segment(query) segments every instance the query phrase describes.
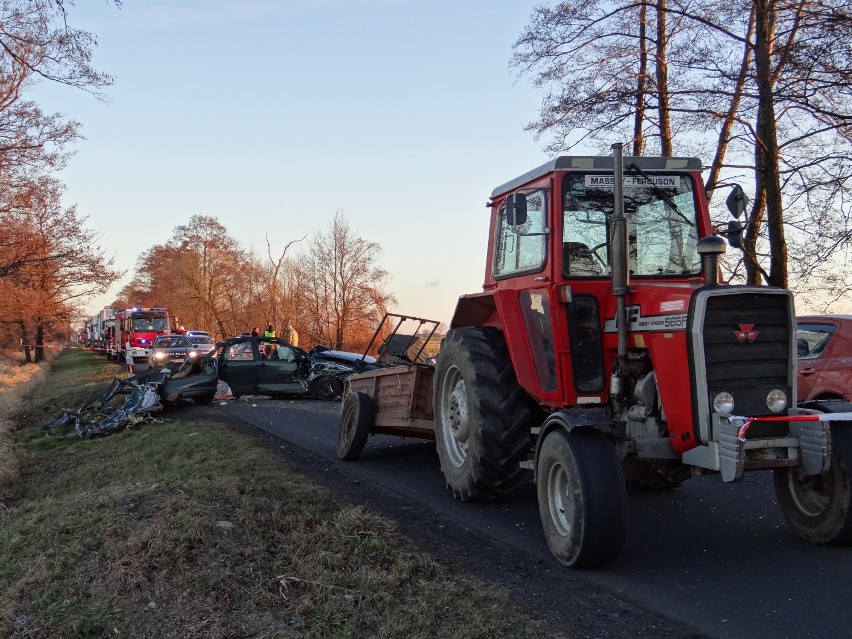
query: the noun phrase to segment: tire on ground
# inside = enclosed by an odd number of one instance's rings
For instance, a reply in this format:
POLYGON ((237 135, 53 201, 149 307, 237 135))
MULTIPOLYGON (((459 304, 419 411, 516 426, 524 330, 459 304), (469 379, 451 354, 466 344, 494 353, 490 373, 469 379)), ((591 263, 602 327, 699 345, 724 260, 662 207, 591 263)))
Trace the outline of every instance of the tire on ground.
POLYGON ((317 380, 314 386, 314 396, 323 400, 331 400, 341 395, 343 388, 341 381, 333 376, 323 376, 317 380))
POLYGON ((437 360, 433 394, 437 452, 447 487, 462 501, 499 498, 512 492, 523 483, 526 473, 518 464, 527 458, 531 444, 530 431, 532 416, 531 401, 517 381, 502 332, 490 327, 452 329, 446 334, 437 360))
POLYGON ((365 445, 374 420, 374 411, 371 398, 366 393, 352 392, 347 395, 342 404, 338 430, 337 453, 338 458, 349 461, 357 459, 365 445))
MULTIPOLYGON (((811 477, 801 477, 796 468, 782 468, 774 470, 774 482, 777 500, 790 529, 801 538, 812 543, 832 545, 852 545, 852 422, 846 421, 831 422, 831 460, 829 469, 823 474, 811 477)), ((808 402, 808 407, 827 412, 852 412, 852 403, 841 401, 808 402)))
POLYGON ((554 557, 564 565, 577 568, 590 568, 602 566, 614 560, 621 553, 626 535, 627 521, 627 493, 621 465, 607 436, 599 431, 588 428, 576 428, 568 432, 559 428, 546 435, 539 454, 536 471, 539 512, 547 543, 554 557))

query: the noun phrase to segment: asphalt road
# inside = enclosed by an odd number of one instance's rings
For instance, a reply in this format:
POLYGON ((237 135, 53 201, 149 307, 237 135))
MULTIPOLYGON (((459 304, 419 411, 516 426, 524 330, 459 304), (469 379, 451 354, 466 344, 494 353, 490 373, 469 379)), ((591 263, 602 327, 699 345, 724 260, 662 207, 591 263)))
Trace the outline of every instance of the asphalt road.
MULTIPOLYGON (((586 580, 627 600, 689 625, 709 636, 740 639, 831 638, 852 637, 852 548, 833 548, 810 545, 788 532, 774 498, 771 473, 749 473, 742 482, 725 485, 716 476, 693 478, 677 489, 662 493, 630 493, 630 518, 625 552, 614 566, 596 571, 573 571, 578 579, 586 580)), ((453 499, 445 488, 433 442, 372 435, 358 461, 341 463, 336 456, 336 432, 340 403, 311 400, 270 400, 251 397, 248 401, 218 403, 213 407, 323 458, 366 482, 377 483, 411 500, 414 505, 424 504, 472 529, 529 553, 532 561, 544 562, 557 570, 565 570, 551 556, 542 535, 533 484, 512 498, 498 503, 464 504, 453 499)))

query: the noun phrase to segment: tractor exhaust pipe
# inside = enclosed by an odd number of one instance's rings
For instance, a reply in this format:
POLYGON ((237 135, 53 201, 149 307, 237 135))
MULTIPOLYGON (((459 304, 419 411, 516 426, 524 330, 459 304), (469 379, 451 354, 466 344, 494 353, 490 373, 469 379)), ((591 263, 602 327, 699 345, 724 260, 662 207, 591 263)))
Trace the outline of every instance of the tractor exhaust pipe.
POLYGON ((700 239, 697 243, 697 251, 701 257, 703 273, 705 280, 705 284, 710 286, 718 284, 718 274, 719 260, 720 256, 726 252, 726 248, 725 241, 717 235, 712 235, 700 239))
POLYGON ((627 222, 624 211, 623 188, 623 151, 621 142, 612 145, 614 168, 614 204, 611 228, 612 235, 610 243, 612 252, 612 280, 613 294, 616 298, 617 352, 619 361, 623 361, 627 354, 628 332, 626 299, 629 289, 629 268, 627 222))

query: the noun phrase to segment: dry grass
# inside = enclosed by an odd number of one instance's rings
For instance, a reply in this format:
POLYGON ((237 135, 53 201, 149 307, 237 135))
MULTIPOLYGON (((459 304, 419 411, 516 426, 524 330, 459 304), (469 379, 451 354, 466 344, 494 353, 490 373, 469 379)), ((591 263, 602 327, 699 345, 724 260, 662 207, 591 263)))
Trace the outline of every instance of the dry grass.
POLYGON ((28 393, 45 379, 49 366, 48 362, 43 362, 38 365, 30 364, 26 365, 20 360, 13 359, 7 355, 0 355, 0 486, 15 481, 19 473, 19 463, 10 446, 8 436, 12 426, 10 419, 11 415, 21 407, 25 396, 28 393))
MULTIPOLYGON (((15 433, 15 443, 33 457, 0 515, 0 619, 6 619, 5 634, 10 637, 353 637, 521 637, 552 636, 515 608, 501 590, 447 568, 413 546, 389 522, 356 505, 342 501, 289 466, 278 455, 225 426, 180 418, 95 440, 42 438, 34 422, 15 433)), ((17 419, 40 414, 60 397, 68 401, 67 379, 85 379, 93 373, 80 373, 81 355, 61 356, 47 386, 17 419), (77 368, 64 364, 76 359, 77 368)))

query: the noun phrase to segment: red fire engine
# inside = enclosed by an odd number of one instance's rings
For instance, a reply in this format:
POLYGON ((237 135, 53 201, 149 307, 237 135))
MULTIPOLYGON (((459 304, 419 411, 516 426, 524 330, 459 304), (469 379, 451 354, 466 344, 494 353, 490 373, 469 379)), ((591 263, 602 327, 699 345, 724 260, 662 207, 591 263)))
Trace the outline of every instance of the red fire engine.
POLYGON ((128 349, 137 363, 147 361, 152 343, 158 335, 171 332, 173 321, 166 308, 134 308, 115 311, 115 348, 119 361, 124 361, 128 349))

